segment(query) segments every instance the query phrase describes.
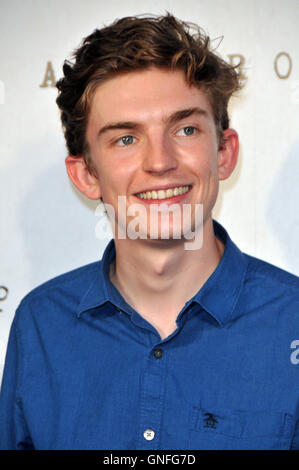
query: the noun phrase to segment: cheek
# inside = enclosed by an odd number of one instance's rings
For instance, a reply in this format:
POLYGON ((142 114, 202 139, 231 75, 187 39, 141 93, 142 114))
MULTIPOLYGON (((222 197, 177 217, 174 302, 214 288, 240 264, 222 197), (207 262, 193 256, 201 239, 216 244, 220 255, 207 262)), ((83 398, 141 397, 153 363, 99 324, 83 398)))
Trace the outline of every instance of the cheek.
POLYGON ((186 151, 184 157, 184 162, 189 162, 189 165, 193 167, 194 170, 198 175, 207 176, 218 173, 218 148, 215 142, 210 138, 207 137, 202 139, 201 143, 196 143, 189 148, 187 153, 186 151))
POLYGON ((203 158, 198 162, 196 171, 199 183, 199 187, 200 197, 205 202, 206 208, 211 209, 213 206, 217 198, 219 187, 219 183, 217 161, 215 157, 213 158, 203 158))
POLYGON ((200 179, 208 179, 212 177, 216 177, 218 176, 218 172, 217 161, 213 161, 216 159, 199 158, 196 163, 195 170, 200 179))
POLYGON ((123 162, 115 162, 107 164, 106 162, 100 166, 98 174, 99 176, 99 183, 103 194, 107 201, 116 199, 118 195, 126 195, 130 192, 131 182, 133 181, 135 172, 134 168, 128 165, 123 162))

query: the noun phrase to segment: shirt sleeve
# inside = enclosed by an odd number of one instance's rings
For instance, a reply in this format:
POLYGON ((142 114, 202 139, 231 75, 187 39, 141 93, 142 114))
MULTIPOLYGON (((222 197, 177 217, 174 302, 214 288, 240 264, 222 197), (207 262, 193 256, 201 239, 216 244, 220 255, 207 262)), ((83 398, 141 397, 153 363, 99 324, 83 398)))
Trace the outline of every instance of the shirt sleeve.
POLYGON ((8 344, 6 353, 5 364, 0 394, 0 450, 17 450, 34 449, 23 414, 21 398, 18 395, 22 354, 16 322, 16 315, 10 329, 8 344))

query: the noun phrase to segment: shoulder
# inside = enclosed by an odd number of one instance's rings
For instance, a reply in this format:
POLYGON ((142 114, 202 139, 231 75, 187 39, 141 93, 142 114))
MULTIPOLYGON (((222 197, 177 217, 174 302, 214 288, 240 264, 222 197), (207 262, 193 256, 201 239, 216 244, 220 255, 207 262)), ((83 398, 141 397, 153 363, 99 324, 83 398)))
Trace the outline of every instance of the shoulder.
POLYGON ((58 293, 58 291, 65 293, 69 292, 73 292, 77 290, 81 291, 87 288, 94 278, 97 273, 99 273, 101 260, 74 269, 56 276, 53 278, 39 285, 30 291, 22 300, 22 302, 32 301, 37 297, 45 296, 50 293, 53 294, 58 293))
POLYGON ((16 311, 16 321, 18 321, 18 317, 24 318, 28 318, 28 314, 35 317, 43 317, 48 321, 58 316, 60 320, 66 314, 71 313, 73 317, 77 307, 81 300, 95 280, 99 279, 101 264, 101 260, 85 265, 59 275, 39 285, 33 289, 23 297, 16 311))
POLYGON ((258 312, 258 314, 265 314, 274 324, 276 319, 283 323, 285 327, 294 328, 298 333, 299 317, 299 280, 298 276, 272 264, 249 255, 244 254, 248 262, 246 274, 244 280, 243 301, 246 311, 258 312))
POLYGON ((247 276, 247 280, 257 281, 262 285, 275 287, 279 289, 289 289, 295 293, 296 291, 299 296, 299 277, 281 268, 263 260, 247 254, 244 255, 248 262, 247 276))
POLYGON ((84 265, 64 273, 58 275, 51 279, 50 279, 34 288, 25 296, 23 300, 30 300, 37 296, 42 295, 50 291, 60 289, 67 290, 75 288, 76 284, 79 284, 83 288, 87 286, 93 279, 95 274, 99 272, 101 260, 84 265))

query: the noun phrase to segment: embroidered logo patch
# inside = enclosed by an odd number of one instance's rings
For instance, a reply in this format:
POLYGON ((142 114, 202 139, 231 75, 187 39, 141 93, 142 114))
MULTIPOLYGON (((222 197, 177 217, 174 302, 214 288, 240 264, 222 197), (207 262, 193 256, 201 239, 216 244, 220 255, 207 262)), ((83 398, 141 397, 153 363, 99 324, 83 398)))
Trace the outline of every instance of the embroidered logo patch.
POLYGON ((205 413, 206 418, 205 418, 202 420, 206 423, 205 424, 204 428, 209 428, 216 429, 216 425, 218 424, 218 420, 216 418, 212 413, 205 413))

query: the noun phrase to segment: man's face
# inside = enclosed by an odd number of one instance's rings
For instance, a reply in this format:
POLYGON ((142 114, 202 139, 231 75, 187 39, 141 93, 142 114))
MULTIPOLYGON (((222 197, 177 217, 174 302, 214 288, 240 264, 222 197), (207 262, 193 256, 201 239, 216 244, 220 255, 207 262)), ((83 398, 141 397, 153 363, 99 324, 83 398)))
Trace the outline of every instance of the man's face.
POLYGON ((99 189, 104 202, 113 206, 117 215, 118 196, 126 196, 126 207, 139 202, 149 212, 149 204, 193 204, 203 204, 203 216, 204 222, 211 217, 211 211, 215 203, 218 191, 218 162, 219 158, 218 143, 212 108, 204 92, 196 87, 187 85, 183 71, 173 71, 166 69, 153 68, 119 75, 106 81, 97 88, 92 100, 86 135, 89 144, 92 162, 97 172, 99 189), (163 200, 158 199, 161 195, 167 197, 163 200))

